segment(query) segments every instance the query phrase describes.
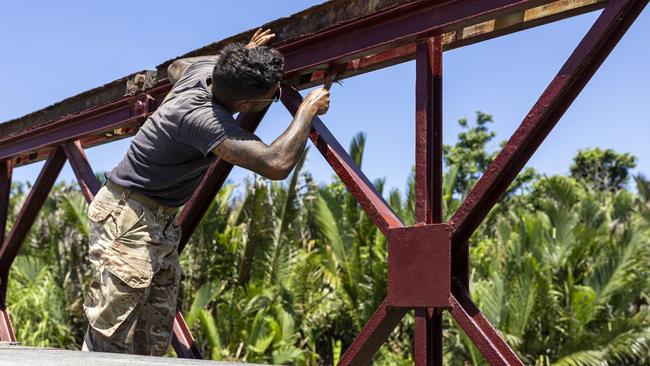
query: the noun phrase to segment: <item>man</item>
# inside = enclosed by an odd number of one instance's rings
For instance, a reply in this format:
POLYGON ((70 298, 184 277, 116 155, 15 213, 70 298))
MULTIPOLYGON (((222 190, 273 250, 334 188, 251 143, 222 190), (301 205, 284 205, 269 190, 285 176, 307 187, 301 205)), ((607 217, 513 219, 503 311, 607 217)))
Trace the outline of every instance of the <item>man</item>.
POLYGON ((256 136, 238 127, 232 115, 237 112, 254 112, 263 110, 272 101, 277 101, 281 95, 280 82, 283 76, 284 60, 278 51, 265 46, 275 34, 259 29, 248 45, 232 44, 225 47, 215 56, 187 58, 174 61, 167 70, 173 87, 161 106, 145 122, 133 139, 125 157, 107 176, 107 182, 99 191, 89 207, 90 242, 89 257, 93 267, 93 279, 83 307, 89 322, 84 342, 83 350, 154 355, 163 355, 169 346, 181 273, 177 249, 181 232, 174 219, 179 207, 190 198, 210 164, 218 158, 243 167, 270 179, 280 180, 286 178, 303 152, 314 115, 325 113, 329 106, 329 92, 324 89, 314 90, 306 97, 287 130, 268 146, 256 136))

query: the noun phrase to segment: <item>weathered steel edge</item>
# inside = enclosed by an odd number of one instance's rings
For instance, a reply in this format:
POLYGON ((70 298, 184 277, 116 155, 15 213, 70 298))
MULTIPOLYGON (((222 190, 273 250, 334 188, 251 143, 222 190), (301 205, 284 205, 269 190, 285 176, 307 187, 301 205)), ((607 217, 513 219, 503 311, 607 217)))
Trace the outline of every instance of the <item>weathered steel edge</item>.
MULTIPOLYGON (((229 43, 248 40, 257 28, 255 28, 189 52, 178 57, 168 60, 157 66, 156 70, 144 70, 137 72, 63 100, 44 108, 14 119, 0 123, 0 137, 4 137, 20 132, 24 132, 37 125, 43 124, 61 117, 72 114, 119 99, 126 94, 136 75, 141 74, 147 74, 148 85, 167 78, 166 68, 170 63, 179 58, 210 54, 214 54, 220 48, 229 43)), ((306 9, 293 15, 275 20, 265 24, 260 27, 273 29, 276 34, 275 45, 305 37, 326 29, 401 5, 422 0, 378 0, 372 1, 352 0, 333 0, 306 9)))
MULTIPOLYGON (((287 17, 277 19, 260 26, 259 28, 272 29, 276 35, 273 42, 273 47, 281 47, 290 42, 292 43, 328 29, 372 15, 389 10, 398 6, 413 3, 442 3, 451 1, 449 0, 376 0, 372 1, 354 0, 331 0, 304 10, 287 17)), ((248 41, 258 27, 192 51, 167 61, 157 66, 159 80, 165 79, 167 75, 167 67, 170 63, 179 58, 207 55, 215 54, 221 47, 234 42, 243 42, 248 41)))
POLYGON ((59 118, 66 115, 70 115, 88 109, 116 100, 125 96, 132 89, 136 75, 145 74, 147 81, 145 87, 152 85, 153 80, 155 77, 155 71, 149 70, 142 70, 106 84, 65 99, 49 106, 15 119, 0 123, 0 137, 4 137, 21 132, 25 132, 39 125, 59 118))
MULTIPOLYGON (((273 46, 284 49, 289 48, 316 34, 324 32, 331 28, 345 28, 350 23, 357 23, 361 20, 380 17, 386 13, 399 13, 410 10, 422 5, 443 4, 451 1, 439 0, 380 0, 359 5, 360 1, 334 0, 323 4, 312 7, 288 17, 275 20, 262 26, 273 29, 277 34, 277 39, 273 46), (332 20, 324 23, 323 19, 332 20)), ((127 94, 136 75, 144 73, 147 77, 146 88, 154 84, 165 83, 167 66, 176 58, 167 61, 157 67, 156 71, 142 71, 66 99, 51 106, 0 124, 0 138, 5 138, 13 135, 29 133, 32 129, 46 125, 50 122, 112 102, 127 94)), ((598 4, 585 6, 532 21, 494 31, 466 40, 457 40, 442 46, 446 50, 482 41, 516 31, 602 8, 607 1, 599 0, 598 4)), ((246 40, 252 35, 253 29, 185 54, 179 57, 188 57, 215 53, 218 49, 228 43, 246 40)), ((412 59, 414 54, 405 54, 405 56, 367 69, 360 73, 412 59)), ((300 88, 314 86, 319 81, 302 83, 300 88)), ((354 71, 343 73, 342 78, 352 76, 360 72, 354 71)), ((540 4, 553 2, 553 0, 539 0, 540 4)))

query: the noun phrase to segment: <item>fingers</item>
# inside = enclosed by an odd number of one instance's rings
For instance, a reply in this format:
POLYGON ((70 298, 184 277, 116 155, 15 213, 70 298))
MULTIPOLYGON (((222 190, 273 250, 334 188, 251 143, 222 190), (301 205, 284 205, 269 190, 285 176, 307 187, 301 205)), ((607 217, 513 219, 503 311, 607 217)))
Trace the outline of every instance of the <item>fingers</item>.
POLYGON ((256 35, 261 37, 262 36, 269 34, 272 31, 269 29, 267 29, 260 33, 259 32, 261 31, 261 27, 260 30, 259 28, 257 33, 256 31, 256 35))
POLYGON ((275 35, 273 32, 272 34, 270 29, 263 30, 262 32, 262 28, 259 28, 255 33, 247 46, 248 48, 252 48, 257 46, 261 46, 267 44, 275 35))
POLYGON ((330 93, 327 89, 323 88, 319 88, 312 91, 308 94, 304 101, 305 102, 315 106, 316 108, 316 114, 319 115, 325 114, 328 111, 330 102, 330 93))
POLYGON ((275 35, 276 34, 271 34, 261 37, 257 43, 259 45, 264 45, 268 43, 275 35))

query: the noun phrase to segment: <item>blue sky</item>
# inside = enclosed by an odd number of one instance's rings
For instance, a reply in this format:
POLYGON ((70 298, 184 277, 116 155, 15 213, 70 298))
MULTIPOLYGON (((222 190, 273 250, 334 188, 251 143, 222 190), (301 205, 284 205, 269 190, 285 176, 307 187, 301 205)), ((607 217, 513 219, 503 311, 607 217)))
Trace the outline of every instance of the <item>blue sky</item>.
MULTIPOLYGON (((321 1, 192 1, 180 2, 158 1, 113 1, 109 2, 24 0, 0 2, 0 73, 3 86, 0 90, 0 122, 15 118, 141 69, 154 69, 159 63, 191 50, 319 3, 321 1)), ((499 142, 510 136, 598 15, 598 12, 585 15, 444 53, 444 141, 452 144, 459 130, 456 121, 460 118, 473 119, 477 110, 492 114, 499 142)), ((650 102, 650 10, 646 9, 617 46, 528 164, 545 174, 566 173, 577 150, 586 147, 612 148, 620 152, 630 152, 638 157, 637 171, 650 176, 650 119, 647 108, 650 102)), ((357 132, 366 131, 367 141, 363 169, 371 179, 385 177, 389 187, 403 188, 414 160, 414 63, 410 62, 347 80, 333 87, 330 110, 323 120, 345 147, 357 132)), ((127 150, 129 139, 86 150, 95 171, 112 170, 127 150)), ((257 133, 267 144, 284 131, 291 118, 280 104, 275 104, 257 133)), ((307 167, 319 181, 327 181, 333 172, 312 147, 307 167)), ((14 170, 14 180, 35 180, 42 162, 14 170)), ((233 182, 241 182, 249 173, 237 167, 231 176, 233 182)), ((67 163, 59 179, 72 180, 74 176, 67 163)))

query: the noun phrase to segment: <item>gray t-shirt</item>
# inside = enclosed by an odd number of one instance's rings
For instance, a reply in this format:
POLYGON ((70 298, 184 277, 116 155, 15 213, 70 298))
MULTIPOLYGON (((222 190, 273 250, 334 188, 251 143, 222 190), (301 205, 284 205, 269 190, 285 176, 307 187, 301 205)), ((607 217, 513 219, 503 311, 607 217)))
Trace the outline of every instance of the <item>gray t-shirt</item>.
POLYGON ((188 200, 198 185, 208 167, 217 157, 210 151, 226 138, 229 133, 238 128, 232 116, 228 110, 214 101, 208 87, 207 80, 210 76, 216 61, 202 61, 191 64, 176 83, 163 103, 145 122, 134 137, 124 158, 106 177, 113 182, 137 192, 144 194, 167 206, 181 206, 188 200))

